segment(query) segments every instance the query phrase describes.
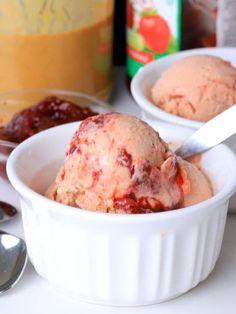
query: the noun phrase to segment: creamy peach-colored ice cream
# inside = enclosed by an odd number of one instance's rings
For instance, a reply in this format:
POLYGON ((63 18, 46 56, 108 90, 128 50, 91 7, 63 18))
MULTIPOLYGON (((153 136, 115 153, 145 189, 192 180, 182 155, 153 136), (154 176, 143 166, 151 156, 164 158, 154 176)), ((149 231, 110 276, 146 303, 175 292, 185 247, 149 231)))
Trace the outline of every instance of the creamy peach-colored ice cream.
POLYGON ((47 192, 47 196, 59 202, 76 207, 104 212, 123 213, 139 213, 156 212, 178 208, 205 200, 212 195, 211 187, 206 177, 194 166, 178 157, 170 150, 168 146, 151 127, 137 118, 123 114, 114 113, 95 116, 83 121, 70 142, 66 152, 64 163, 55 181, 47 192), (197 189, 197 184, 202 187, 197 189))
POLYGON ((207 121, 236 103, 236 69, 232 66, 230 62, 224 60, 218 57, 210 55, 194 55, 183 58, 164 71, 151 90, 151 96, 154 104, 167 112, 193 120, 202 121, 207 121))

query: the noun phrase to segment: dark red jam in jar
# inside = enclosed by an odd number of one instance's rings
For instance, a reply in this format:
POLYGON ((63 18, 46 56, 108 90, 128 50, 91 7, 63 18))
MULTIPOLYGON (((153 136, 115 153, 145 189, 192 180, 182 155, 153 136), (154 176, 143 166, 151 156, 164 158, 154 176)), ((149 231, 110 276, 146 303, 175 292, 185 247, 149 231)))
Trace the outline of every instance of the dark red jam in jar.
POLYGON ((0 130, 0 138, 6 140, 14 142, 19 143, 31 136, 39 132, 48 128, 66 123, 83 120, 90 116, 98 114, 87 107, 82 107, 73 103, 59 98, 55 96, 51 96, 44 99, 37 104, 27 109, 25 109, 14 115, 12 119, 0 130))

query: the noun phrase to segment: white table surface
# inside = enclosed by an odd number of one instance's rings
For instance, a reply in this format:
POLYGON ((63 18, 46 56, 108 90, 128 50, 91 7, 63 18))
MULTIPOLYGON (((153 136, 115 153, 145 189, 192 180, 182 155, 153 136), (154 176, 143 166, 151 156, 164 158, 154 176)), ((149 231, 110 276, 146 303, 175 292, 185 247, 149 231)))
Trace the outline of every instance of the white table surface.
MULTIPOLYGON (((22 277, 15 287, 0 296, 0 314, 48 314, 61 313, 73 314, 77 313, 84 314, 128 314, 132 313, 143 314, 213 314, 236 314, 236 308, 236 215, 228 215, 222 249, 220 256, 215 268, 209 277, 195 288, 186 294, 171 301, 151 306, 131 308, 122 308, 98 306, 80 302, 54 289, 43 279, 36 273, 29 261, 22 277)), ((140 116, 139 110, 132 99, 126 88, 124 72, 122 68, 117 68, 114 74, 115 82, 115 88, 111 102, 115 110, 124 112, 138 116, 140 116)), ((16 219, 1 224, 0 229, 23 237, 23 232, 20 213, 16 219)), ((17 205, 18 201, 17 195, 11 187, 0 181, 0 199, 5 200, 17 205)))

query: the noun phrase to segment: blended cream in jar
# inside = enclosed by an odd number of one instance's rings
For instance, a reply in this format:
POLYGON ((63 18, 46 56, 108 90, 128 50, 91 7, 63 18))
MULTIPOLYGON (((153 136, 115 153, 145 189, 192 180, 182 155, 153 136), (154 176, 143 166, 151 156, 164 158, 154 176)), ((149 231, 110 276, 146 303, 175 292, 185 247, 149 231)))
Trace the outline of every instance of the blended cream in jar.
POLYGON ((73 90, 88 93, 103 99, 108 97, 111 89, 111 68, 113 13, 113 0, 41 0, 11 0, 11 1, 0 1, 0 93, 23 88, 52 88, 73 90))

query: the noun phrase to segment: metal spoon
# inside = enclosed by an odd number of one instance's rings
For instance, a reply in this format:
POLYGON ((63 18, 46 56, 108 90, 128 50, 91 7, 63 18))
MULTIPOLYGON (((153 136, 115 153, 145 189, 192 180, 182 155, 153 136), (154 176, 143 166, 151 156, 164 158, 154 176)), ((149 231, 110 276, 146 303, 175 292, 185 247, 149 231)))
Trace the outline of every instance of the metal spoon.
MULTIPOLYGON (((11 142, 5 141, 0 139, 0 155, 6 155, 4 159, 1 158, 0 163, 0 176, 2 180, 8 182, 6 171, 6 166, 7 158, 9 154, 12 150, 18 144, 11 142)), ((10 219, 14 217, 17 213, 17 211, 15 207, 10 204, 3 201, 0 201, 0 223, 10 219)))
POLYGON ((231 136, 236 133, 236 105, 234 105, 207 122, 200 128, 179 147, 175 152, 175 153, 183 158, 186 158, 194 155, 198 153, 203 152, 222 142, 231 136))
POLYGON ((17 283, 21 276, 26 265, 27 259, 27 254, 25 241, 13 235, 0 231, 0 294, 6 291, 12 287, 17 283))
POLYGON ((15 207, 8 203, 1 201, 0 202, 0 222, 3 222, 12 218, 17 214, 17 209, 15 207))
POLYGON ((0 146, 11 148, 15 148, 18 144, 17 143, 4 140, 1 140, 0 138, 0 146))
MULTIPOLYGON (((27 260, 27 254, 25 241, 15 236, 2 231, 0 231, 0 294, 11 288, 11 287, 15 285, 21 276, 25 267, 27 260)), ((12 218, 17 214, 16 208, 10 204, 0 200, 0 222, 3 222, 12 218)), ((0 146, 8 148, 13 148, 17 145, 14 143, 7 142, 0 140, 0 146)))
MULTIPOLYGON (((21 276, 25 267, 27 260, 27 254, 25 241, 15 236, 2 231, 0 231, 0 294, 11 288, 11 287, 15 285, 21 276)), ((16 208, 10 204, 0 200, 0 222, 8 220, 14 217, 17 213, 16 208)))
MULTIPOLYGON (((3 222, 12 218, 17 214, 17 211, 15 207, 10 204, 3 201, 0 201, 0 222, 3 222)), ((3 140, 0 139, 0 143, 1 153, 4 155, 8 156, 9 154, 9 148, 10 150, 10 151, 17 146, 17 143, 7 141, 3 140)), ((4 177, 5 173, 5 163, 3 166, 3 173, 0 175, 4 177)), ((4 162, 6 162, 5 159, 4 162)))

